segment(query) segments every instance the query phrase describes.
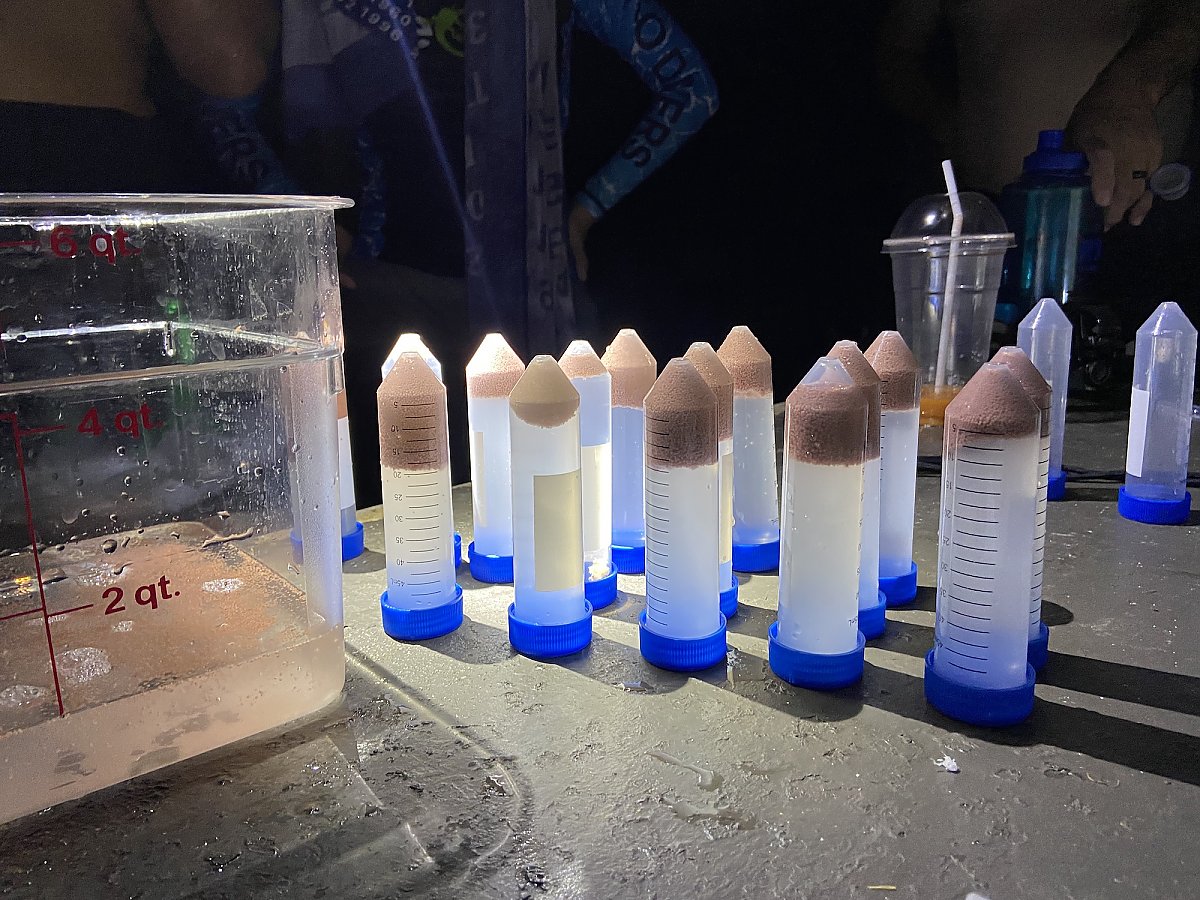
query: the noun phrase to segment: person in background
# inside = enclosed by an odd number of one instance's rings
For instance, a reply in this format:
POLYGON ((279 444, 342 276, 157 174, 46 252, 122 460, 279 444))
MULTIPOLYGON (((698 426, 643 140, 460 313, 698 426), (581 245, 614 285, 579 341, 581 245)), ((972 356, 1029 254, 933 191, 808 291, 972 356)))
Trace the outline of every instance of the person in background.
POLYGON ((942 154, 953 158, 960 186, 995 192, 1020 175, 1022 158, 1035 146, 1039 129, 1067 127, 1069 141, 1089 157, 1094 200, 1105 209, 1106 227, 1128 218, 1132 225, 1141 225, 1153 201, 1145 180, 1163 161, 1176 159, 1187 133, 1192 109, 1190 77, 1200 55, 1200 5, 1192 0, 1115 0, 1109 3, 1083 4, 1069 0, 997 0, 965 2, 938 0, 894 0, 880 28, 879 65, 882 90, 894 109, 926 130, 942 154), (939 69, 953 76, 939 80, 939 69))
POLYGON ((173 192, 214 189, 217 173, 195 146, 181 111, 162 95, 162 74, 175 75, 188 89, 218 97, 237 97, 251 91, 265 79, 278 34, 278 12, 271 0, 112 0, 102 4, 45 0, 30 4, 0 3, 0 190, 30 192, 173 192), (165 62, 174 72, 158 70, 165 62))

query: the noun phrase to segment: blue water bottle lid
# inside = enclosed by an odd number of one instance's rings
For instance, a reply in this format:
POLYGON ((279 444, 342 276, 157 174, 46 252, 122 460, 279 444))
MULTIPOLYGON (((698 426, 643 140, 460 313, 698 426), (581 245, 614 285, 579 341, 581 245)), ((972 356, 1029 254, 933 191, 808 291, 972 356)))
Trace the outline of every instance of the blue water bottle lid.
POLYGON ((1086 173, 1088 163, 1085 154, 1065 149, 1065 132, 1060 129, 1039 130, 1037 150, 1024 158, 1023 170, 1025 174, 1041 174, 1080 175, 1086 173))

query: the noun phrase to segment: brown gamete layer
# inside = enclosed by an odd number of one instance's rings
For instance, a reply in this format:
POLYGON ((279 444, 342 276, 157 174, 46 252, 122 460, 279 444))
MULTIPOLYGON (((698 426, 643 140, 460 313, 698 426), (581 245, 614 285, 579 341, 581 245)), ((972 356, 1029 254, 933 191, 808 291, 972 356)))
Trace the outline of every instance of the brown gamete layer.
POLYGON ((597 377, 607 374, 607 370, 600 358, 587 341, 579 340, 572 342, 559 360, 559 365, 569 379, 597 377))
POLYGON ((733 379, 713 348, 706 342, 696 342, 691 345, 683 357, 692 363, 717 398, 718 410, 718 440, 731 440, 733 435, 733 379))
POLYGON ((861 465, 866 456, 869 405, 867 393, 855 384, 807 384, 800 383, 787 399, 787 453, 793 460, 818 465, 861 465))
POLYGON ((1018 379, 1030 400, 1039 408, 1041 414, 1040 431, 1042 437, 1048 436, 1050 432, 1050 412, 1052 389, 1024 351, 1016 346, 1007 346, 1000 349, 994 356, 991 362, 1007 366, 1018 379))
POLYGON ((919 403, 919 368, 916 359, 898 331, 882 331, 867 350, 864 355, 881 381, 881 411, 903 411, 915 409, 919 403))
POLYGON ((419 353, 408 351, 402 353, 378 390, 379 428, 381 463, 384 467, 408 471, 435 471, 447 466, 449 459, 445 388, 419 353))
POLYGON ((948 447, 952 434, 957 431, 960 442, 966 442, 975 434, 1017 438, 1037 433, 1039 414, 1038 408, 1029 398, 1017 377, 1008 366, 989 362, 985 364, 968 382, 946 408, 945 417, 946 440, 948 447))
POLYGON ((858 387, 864 391, 869 405, 867 428, 866 459, 872 459, 880 456, 880 425, 882 382, 855 342, 847 340, 836 342, 827 355, 842 362, 848 373, 858 387))
POLYGON ((510 409, 523 421, 536 427, 551 428, 565 424, 577 413, 579 406, 579 394, 559 365, 550 355, 538 355, 532 360, 509 396, 510 409))
POLYGON ((644 343, 633 329, 621 329, 606 350, 602 358, 603 363, 610 373, 612 380, 612 403, 615 407, 640 408, 644 405, 645 396, 653 385, 657 374, 657 362, 644 343))
POLYGON ((717 351, 718 357, 734 379, 734 395, 753 396, 773 396, 773 388, 771 358, 759 340, 747 326, 741 325, 733 328, 717 351))
POLYGON ((485 337, 479 348, 466 367, 467 387, 468 396, 479 398, 507 398, 526 368, 521 360, 499 333, 491 333, 485 337))
POLYGON ((695 366, 685 358, 675 358, 669 362, 645 398, 645 442, 647 463, 675 467, 693 467, 716 464, 718 459, 718 424, 719 418, 717 398, 695 366))

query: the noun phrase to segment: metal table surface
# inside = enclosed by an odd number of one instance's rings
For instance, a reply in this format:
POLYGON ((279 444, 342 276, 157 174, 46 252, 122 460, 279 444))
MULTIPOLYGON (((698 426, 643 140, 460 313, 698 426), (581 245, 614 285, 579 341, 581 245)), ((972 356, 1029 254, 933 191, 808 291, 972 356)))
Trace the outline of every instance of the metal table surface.
MULTIPOLYGON (((890 612, 887 635, 868 645, 862 685, 825 695, 793 688, 772 677, 765 660, 776 582, 772 576, 742 577, 740 615, 730 623, 728 665, 693 678, 653 669, 638 656, 636 616, 642 607, 642 579, 622 576, 619 603, 597 615, 592 648, 558 663, 540 663, 512 654, 505 635, 510 589, 477 584, 461 569, 467 619, 456 633, 418 646, 395 643, 378 623, 384 559, 374 549, 345 567, 348 682, 343 702, 289 729, 261 736, 0 828, 0 895, 50 897, 661 897, 963 897, 971 890, 999 898, 1191 897, 1200 879, 1200 654, 1200 516, 1181 528, 1149 527, 1117 516, 1114 485, 1076 487, 1050 510, 1045 617, 1051 626, 1050 661, 1039 681, 1035 713, 1026 724, 999 732, 963 727, 930 709, 922 694, 922 657, 932 642, 933 590, 924 586, 914 607, 890 612), (945 753, 958 760, 957 775, 934 764, 945 753)), ((1125 424, 1075 419, 1067 435, 1067 465, 1116 468, 1123 463, 1125 424)), ((920 478, 916 551, 923 586, 932 582, 938 480, 920 478)), ((369 549, 381 546, 380 510, 364 512, 369 549)), ((467 488, 459 488, 455 504, 466 543, 471 522, 467 488)))

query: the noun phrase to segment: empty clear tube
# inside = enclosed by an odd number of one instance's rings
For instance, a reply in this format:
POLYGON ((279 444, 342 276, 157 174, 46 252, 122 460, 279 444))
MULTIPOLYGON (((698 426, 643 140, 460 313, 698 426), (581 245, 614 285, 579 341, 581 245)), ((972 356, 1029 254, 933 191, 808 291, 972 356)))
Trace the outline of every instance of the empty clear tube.
POLYGON ((935 633, 935 645, 926 658, 925 691, 930 702, 948 716, 976 725, 1006 725, 1025 719, 1032 710, 1035 671, 1028 663, 1029 609, 1041 415, 1009 367, 987 362, 947 407, 944 433, 935 633))
POLYGON ((512 480, 513 561, 515 598, 509 609, 509 637, 514 650, 534 658, 552 658, 577 652, 591 642, 591 608, 584 593, 579 408, 579 395, 553 357, 542 355, 534 358, 509 395, 512 480))
POLYGON ((697 342, 690 346, 684 358, 693 364, 717 398, 718 418, 719 518, 718 572, 721 589, 721 612, 728 620, 738 613, 738 582, 734 576, 732 558, 733 536, 734 449, 733 438, 733 379, 709 343, 697 342))
POLYGON ((1126 479, 1119 496, 1118 509, 1123 517, 1150 524, 1182 524, 1189 517, 1191 499, 1187 486, 1187 469, 1192 422, 1192 399, 1194 388, 1197 347, 1197 330, 1175 302, 1164 302, 1137 331, 1126 463, 1126 479))
POLYGON ((1050 443, 1047 496, 1050 501, 1062 500, 1065 496, 1066 478, 1062 464, 1073 327, 1055 298, 1045 298, 1036 305, 1018 326, 1018 345, 1030 358, 1052 390, 1050 417, 1050 443))
POLYGON ((487 334, 466 368, 468 418, 473 507, 473 541, 468 548, 469 563, 472 576, 477 580, 490 583, 510 583, 513 579, 513 538, 509 395, 525 370, 525 366, 500 333, 487 334))
POLYGON ((599 357, 587 341, 578 340, 571 343, 560 360, 560 365, 579 394, 580 400, 579 416, 580 432, 585 593, 594 610, 608 607, 617 597, 617 573, 612 564, 612 493, 613 489, 612 442, 611 377, 599 357))
POLYGON ((881 381, 879 583, 889 606, 903 606, 915 600, 917 588, 917 567, 912 558, 916 482, 920 381, 918 363, 898 331, 883 331, 864 354, 881 381))
POLYGON ((633 329, 621 329, 601 359, 612 379, 612 446, 613 468, 612 513, 612 560, 617 571, 626 574, 640 574, 644 571, 645 527, 643 500, 644 437, 645 430, 644 401, 657 376, 657 362, 633 329))
POLYGON ((364 552, 364 527, 357 519, 357 512, 347 403, 345 390, 339 392, 336 399, 339 461, 340 520, 342 560, 346 561, 355 558, 364 552))
POLYGON ((381 598, 384 631, 396 639, 419 640, 446 634, 462 622, 462 590, 455 582, 449 453, 445 388, 419 353, 407 351, 398 355, 378 391, 379 426, 387 587, 381 598))
POLYGON ((858 602, 862 500, 868 412, 868 401, 838 359, 820 358, 788 398, 786 415, 778 617, 769 630, 769 662, 773 672, 790 683, 817 689, 832 689, 859 681, 863 672, 865 639, 858 626, 858 602))
POLYGON ((1015 347, 1003 347, 993 358, 993 362, 1008 366, 1021 384, 1028 398, 1039 410, 1039 452, 1035 500, 1035 521, 1028 625, 1029 662, 1039 672, 1047 660, 1049 630, 1042 620, 1042 604, 1046 539, 1048 476, 1050 452, 1050 426, 1052 402, 1052 389, 1022 349, 1015 347))
POLYGON ((645 659, 658 667, 680 671, 706 669, 724 660, 726 652, 726 621, 721 612, 718 570, 712 563, 719 549, 719 509, 718 400, 694 365, 685 359, 672 359, 645 399, 646 431, 645 469, 646 547, 646 608, 640 618, 640 650, 645 659))
POLYGON ((771 356, 747 326, 735 326, 716 353, 733 378, 733 487, 732 566, 735 571, 762 572, 774 570, 779 565, 779 500, 776 457, 771 356))
POLYGON ((880 438, 882 382, 854 341, 838 341, 827 355, 839 360, 859 388, 865 392, 869 406, 864 471, 859 603, 859 628, 868 640, 881 636, 886 629, 886 598, 879 585, 880 500, 880 438))

